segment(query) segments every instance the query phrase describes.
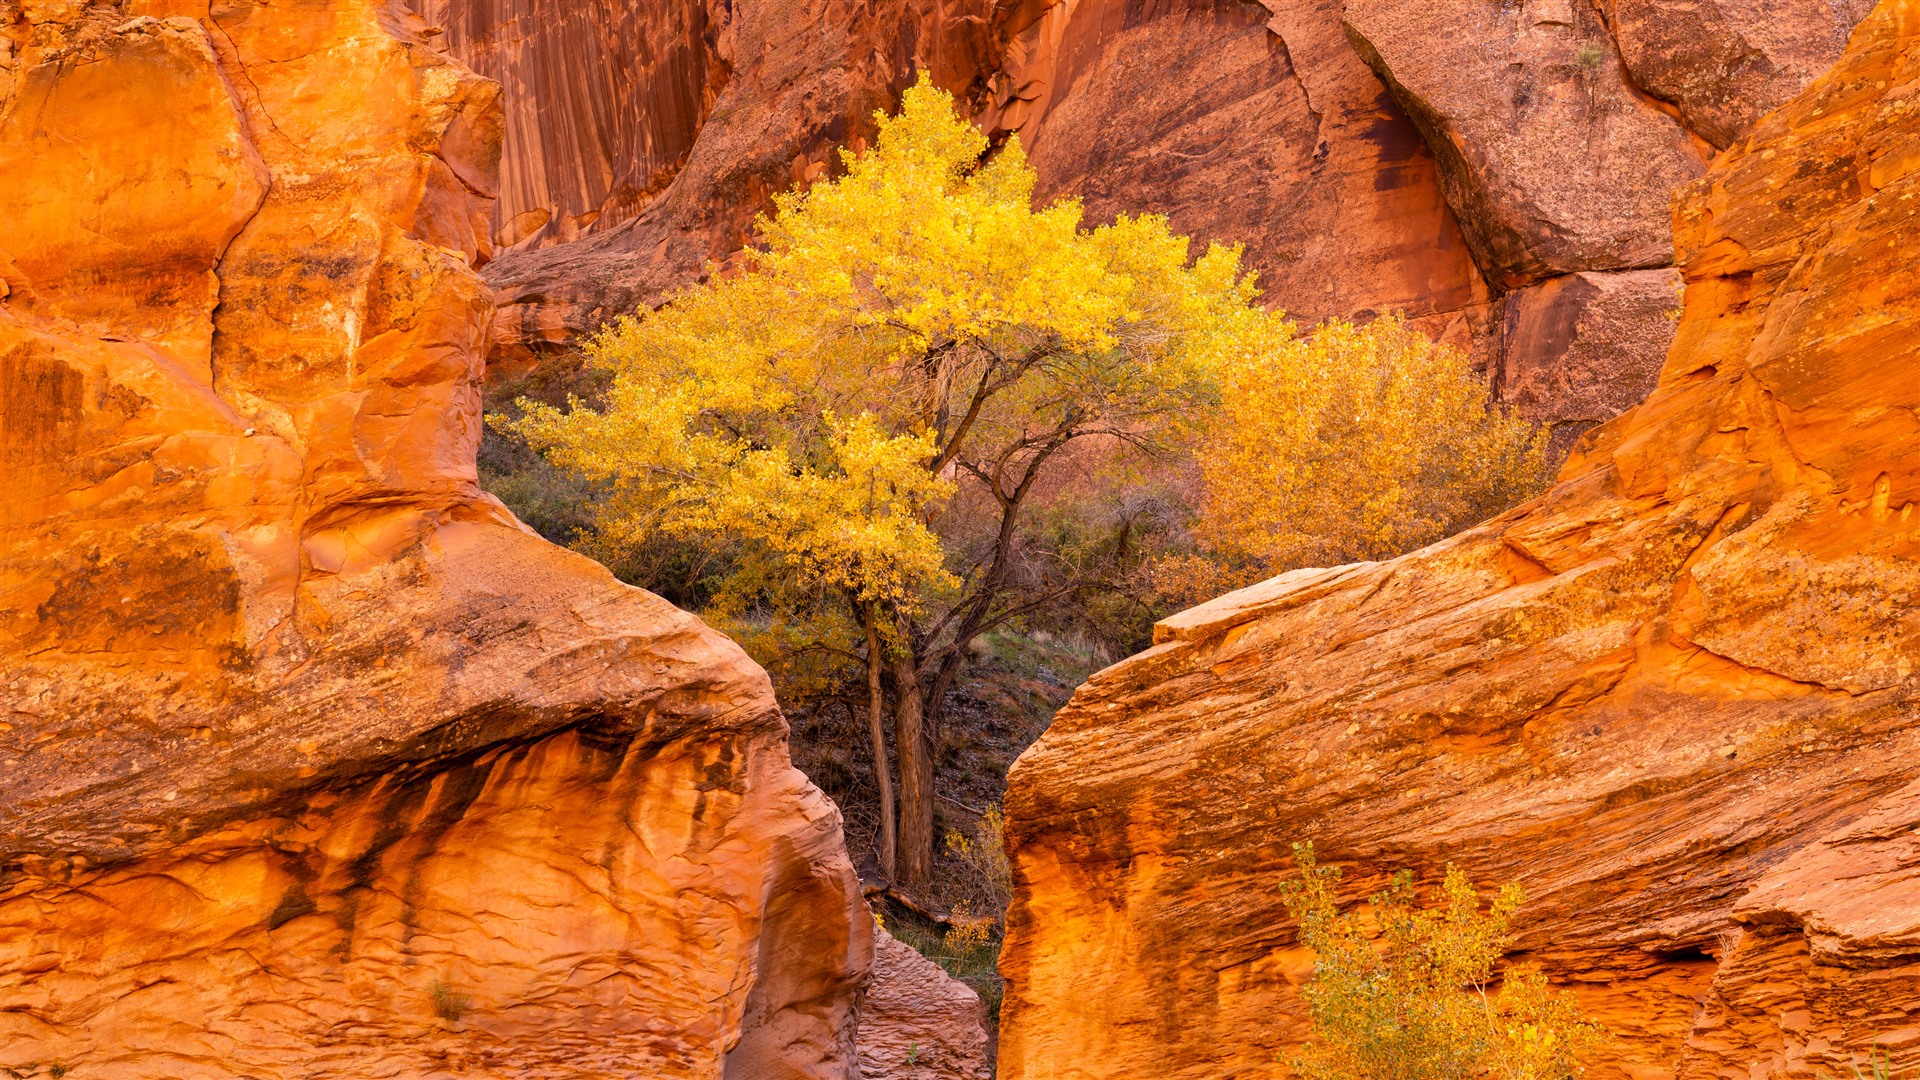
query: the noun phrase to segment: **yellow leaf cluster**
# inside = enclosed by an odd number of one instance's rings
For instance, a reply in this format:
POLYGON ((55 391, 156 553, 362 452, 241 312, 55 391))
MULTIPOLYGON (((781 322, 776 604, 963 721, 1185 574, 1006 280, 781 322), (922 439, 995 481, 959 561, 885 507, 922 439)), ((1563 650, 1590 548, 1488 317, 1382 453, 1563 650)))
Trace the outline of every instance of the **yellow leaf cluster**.
POLYGON ((1362 325, 1333 321, 1299 337, 1285 324, 1268 323, 1223 371, 1221 412, 1198 441, 1205 494, 1196 533, 1213 551, 1279 568, 1388 557, 1422 546, 1482 520, 1537 490, 1546 478, 1543 433, 1489 400, 1488 388, 1458 351, 1439 346, 1393 317, 1362 325))

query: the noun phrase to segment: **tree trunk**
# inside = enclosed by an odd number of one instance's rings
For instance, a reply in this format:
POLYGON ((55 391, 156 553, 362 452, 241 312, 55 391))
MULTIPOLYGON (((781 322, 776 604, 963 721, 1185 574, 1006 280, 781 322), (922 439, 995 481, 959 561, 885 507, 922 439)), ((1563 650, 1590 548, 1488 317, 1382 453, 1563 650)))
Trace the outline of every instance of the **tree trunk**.
POLYGON ((924 887, 930 881, 934 846, 934 798, 931 750, 924 725, 924 705, 916 664, 911 656, 896 655, 891 662, 896 694, 895 739, 900 772, 900 817, 898 841, 898 865, 901 881, 909 886, 924 887))
POLYGON ((896 873, 896 816, 884 734, 884 695, 882 685, 883 658, 877 628, 878 606, 869 606, 866 623, 868 654, 869 726, 874 773, 879 793, 880 833, 877 855, 881 874, 889 885, 894 881, 896 873))

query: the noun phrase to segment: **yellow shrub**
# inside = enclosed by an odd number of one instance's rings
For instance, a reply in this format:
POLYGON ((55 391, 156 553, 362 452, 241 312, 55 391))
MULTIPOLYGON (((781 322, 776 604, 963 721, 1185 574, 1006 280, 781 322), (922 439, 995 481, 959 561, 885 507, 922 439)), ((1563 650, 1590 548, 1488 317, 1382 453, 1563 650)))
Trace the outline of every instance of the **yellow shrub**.
POLYGON ((1220 413, 1196 439, 1205 491, 1196 532, 1204 545, 1222 556, 1252 560, 1272 570, 1396 556, 1470 526, 1530 495, 1547 480, 1543 432, 1489 401, 1489 389, 1457 350, 1438 346, 1392 317, 1361 326, 1334 321, 1301 338, 1279 319, 1266 324, 1262 339, 1239 353, 1223 372, 1220 413))
POLYGON ((1302 873, 1283 887, 1282 900, 1301 925, 1300 938, 1315 954, 1315 971, 1303 992, 1309 1007, 1313 1035, 1291 1065, 1304 1080, 1473 1080, 1570 1080, 1583 1072, 1582 1058, 1604 1045, 1607 1033, 1582 1015, 1570 994, 1554 991, 1535 967, 1499 964, 1510 942, 1509 923, 1525 897, 1515 884, 1502 888, 1486 911, 1466 875, 1451 865, 1427 908, 1419 908, 1409 874, 1403 872, 1370 900, 1379 940, 1356 912, 1340 913, 1334 890, 1338 869, 1318 866, 1311 843, 1294 845, 1302 873))

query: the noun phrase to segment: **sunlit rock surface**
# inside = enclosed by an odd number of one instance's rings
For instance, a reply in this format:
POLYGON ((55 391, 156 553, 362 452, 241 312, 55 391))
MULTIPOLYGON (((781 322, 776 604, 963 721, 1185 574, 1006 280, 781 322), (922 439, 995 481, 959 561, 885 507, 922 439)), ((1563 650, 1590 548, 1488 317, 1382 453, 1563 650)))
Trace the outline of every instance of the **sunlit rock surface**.
POLYGON ((498 87, 445 58, 401 5, 370 0, 298 5, 136 1, 0 5, 0 748, 0 1067, 92 1077, 836 1077, 853 1075, 851 1012, 872 940, 833 807, 788 763, 785 726, 764 675, 736 647, 689 616, 530 534, 474 483, 489 296, 475 269, 487 256, 501 132, 498 87))
POLYGON ((1095 676, 1015 767, 1007 801, 1017 889, 1006 953, 1002 1077, 1266 1077, 1304 1028, 1296 986, 1311 972, 1276 897, 1293 841, 1313 839, 1362 896, 1389 870, 1408 865, 1430 882, 1452 860, 1483 882, 1520 881, 1529 892, 1518 945, 1620 1037, 1589 1076, 1682 1078, 1839 1075, 1874 1043, 1890 1049, 1896 1073, 1920 1062, 1920 843, 1915 840, 1920 567, 1920 273, 1920 3, 1886 0, 1856 31, 1844 60, 1736 143, 1680 201, 1674 242, 1686 276, 1685 311, 1657 388, 1643 405, 1592 433, 1545 496, 1482 527, 1395 561, 1298 572, 1166 620, 1153 649, 1095 676))

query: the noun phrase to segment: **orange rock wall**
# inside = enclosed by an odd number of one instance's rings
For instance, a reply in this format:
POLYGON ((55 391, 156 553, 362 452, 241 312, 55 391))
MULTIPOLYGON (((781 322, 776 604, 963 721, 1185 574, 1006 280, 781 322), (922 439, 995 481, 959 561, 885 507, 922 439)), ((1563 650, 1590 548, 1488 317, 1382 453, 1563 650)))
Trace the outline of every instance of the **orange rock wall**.
POLYGON ((299 6, 132 0, 126 3, 0 3, 0 479, 0 1065, 22 1074, 119 1077, 460 1076, 836 1077, 853 1073, 851 1004, 869 963, 871 931, 831 806, 786 760, 785 728, 765 676, 735 646, 685 614, 532 535, 474 483, 481 382, 492 303, 482 279, 502 130, 498 88, 430 48, 424 23, 394 2, 359 0, 299 6))
POLYGON ((1546 495, 1477 529, 1391 562, 1295 572, 1164 621, 1153 649, 1094 676, 1013 769, 1007 801, 1017 891, 1002 969, 1008 980, 1000 1065, 1004 1077, 1268 1077, 1303 1029, 1297 986, 1311 973, 1276 897, 1292 841, 1311 839, 1348 874, 1356 897, 1401 865, 1432 881, 1453 861, 1483 882, 1520 881, 1529 893, 1517 944, 1619 1036, 1588 1075, 1639 1078, 1845 1075, 1850 1058, 1877 1044, 1891 1052, 1896 1076, 1920 1060, 1920 880, 1913 876, 1920 620, 1910 599, 1920 585, 1916 408, 1920 406, 1920 281, 1910 262, 1920 216, 1920 3, 1885 0, 1855 32, 1845 58, 1732 147, 1684 196, 1674 221, 1687 287, 1677 338, 1651 398, 1590 436, 1546 495))

